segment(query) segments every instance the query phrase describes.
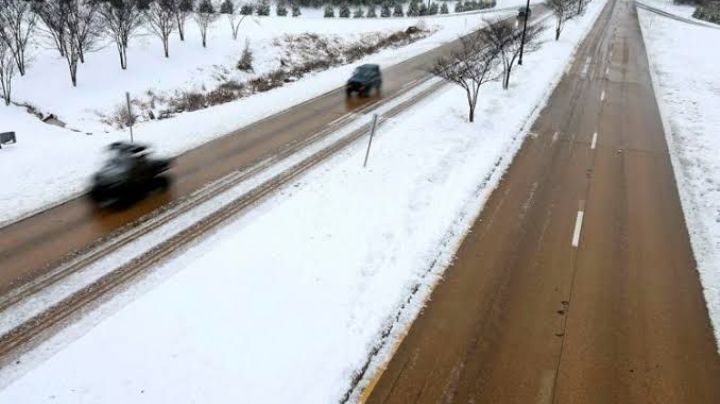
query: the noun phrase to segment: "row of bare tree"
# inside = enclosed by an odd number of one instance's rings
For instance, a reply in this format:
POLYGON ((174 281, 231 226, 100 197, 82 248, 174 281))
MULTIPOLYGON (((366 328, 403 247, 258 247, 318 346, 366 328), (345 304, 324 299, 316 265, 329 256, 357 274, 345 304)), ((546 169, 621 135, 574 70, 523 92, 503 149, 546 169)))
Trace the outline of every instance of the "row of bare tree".
POLYGON ((77 86, 79 66, 85 62, 86 53, 99 49, 110 40, 117 49, 121 68, 125 70, 128 66, 128 47, 132 38, 144 25, 162 41, 165 58, 170 56, 170 36, 177 31, 180 40, 185 41, 185 27, 188 19, 193 18, 199 27, 203 46, 207 46, 208 28, 221 15, 226 15, 231 25, 233 38, 237 40, 240 24, 244 16, 240 16, 234 0, 0 0, 0 87, 2 98, 9 104, 12 78, 15 74, 26 75, 28 61, 27 50, 35 35, 58 52, 67 64, 73 86, 77 86))
MULTIPOLYGON (((501 79, 503 89, 508 89, 513 68, 521 54, 535 51, 540 48, 539 34, 544 30, 543 24, 531 24, 526 27, 509 20, 497 20, 477 32, 459 39, 459 45, 447 56, 438 58, 430 70, 432 74, 448 82, 458 85, 465 90, 469 111, 469 121, 473 122, 480 89, 483 84, 501 79)), ((559 40, 562 31, 567 21, 584 13, 587 0, 547 0, 545 4, 553 13, 556 20, 555 39, 559 40)))
POLYGON ((545 4, 554 14, 556 20, 555 39, 559 40, 562 31, 566 22, 584 13, 588 0, 546 0, 545 4))
POLYGON ((539 24, 527 26, 523 44, 523 26, 503 19, 491 23, 486 27, 472 34, 460 38, 458 46, 446 56, 438 58, 430 70, 432 74, 446 81, 462 87, 466 93, 469 110, 469 121, 473 122, 480 89, 483 84, 502 79, 502 89, 508 89, 513 68, 523 47, 525 53, 533 52, 540 48, 540 34, 545 28, 539 24))

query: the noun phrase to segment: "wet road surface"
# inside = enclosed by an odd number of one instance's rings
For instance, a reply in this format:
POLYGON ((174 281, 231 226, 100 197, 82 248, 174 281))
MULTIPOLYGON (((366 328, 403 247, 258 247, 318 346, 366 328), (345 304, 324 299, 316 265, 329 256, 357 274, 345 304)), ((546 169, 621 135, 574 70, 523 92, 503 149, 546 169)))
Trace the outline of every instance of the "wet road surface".
MULTIPOLYGON (((0 229, 0 296, 18 286, 41 275, 69 255, 86 248, 97 240, 119 231, 174 201, 187 196, 212 181, 239 170, 250 167, 284 149, 301 143, 323 131, 329 133, 339 119, 370 108, 413 88, 416 84, 429 77, 427 70, 434 60, 458 44, 453 42, 427 52, 383 70, 383 92, 366 98, 346 99, 344 88, 337 89, 243 128, 229 135, 208 143, 179 156, 171 172, 175 180, 169 193, 155 195, 124 211, 99 211, 83 196, 0 229)), ((537 12, 536 19, 543 13, 537 12)))
POLYGON ((720 362, 688 237, 649 72, 647 58, 633 1, 610 0, 583 44, 572 67, 556 89, 516 159, 461 246, 454 262, 386 367, 372 381, 363 398, 372 403, 720 403, 720 362))

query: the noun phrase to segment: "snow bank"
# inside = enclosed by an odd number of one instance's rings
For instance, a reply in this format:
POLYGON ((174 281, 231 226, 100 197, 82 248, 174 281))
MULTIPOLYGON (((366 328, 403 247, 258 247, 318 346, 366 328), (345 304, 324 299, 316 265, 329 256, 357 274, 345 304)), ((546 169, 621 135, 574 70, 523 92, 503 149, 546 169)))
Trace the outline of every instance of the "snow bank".
MULTIPOLYGON (((692 18, 692 14, 694 13, 696 7, 693 5, 685 4, 683 5, 679 4, 675 4, 673 0, 643 0, 640 2, 647 5, 683 18, 692 18)), ((660 16, 656 16, 656 18, 661 18, 660 16)))
POLYGON ((720 40, 720 31, 688 24, 656 16, 649 12, 638 10, 651 66, 656 93, 665 121, 665 129, 691 241, 716 337, 720 341, 720 136, 720 77, 718 73, 720 54, 712 51, 720 40))
POLYGON ((439 274, 522 142, 528 126, 526 119, 538 113, 604 3, 594 0, 583 18, 569 23, 560 42, 553 42, 551 29, 543 35, 548 41, 540 52, 526 55, 525 65, 517 69, 510 91, 502 91, 498 82, 483 88, 475 124, 467 124, 464 94, 452 86, 380 127, 366 170, 362 168, 365 142, 355 144, 250 212, 161 267, 147 279, 118 296, 0 373, 6 389, 0 392, 0 402, 56 403, 261 402, 323 403, 337 401, 347 391, 353 373, 365 363, 372 346, 416 283, 433 283, 426 278, 432 262, 441 256, 437 269, 439 274))

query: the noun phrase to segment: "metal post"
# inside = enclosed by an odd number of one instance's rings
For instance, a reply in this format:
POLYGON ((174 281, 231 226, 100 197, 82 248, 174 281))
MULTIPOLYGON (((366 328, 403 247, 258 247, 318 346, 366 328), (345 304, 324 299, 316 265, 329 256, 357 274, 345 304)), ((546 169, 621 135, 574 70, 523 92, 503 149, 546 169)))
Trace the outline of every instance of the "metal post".
POLYGON ((527 22, 529 18, 529 10, 530 12, 529 4, 530 0, 527 0, 524 19, 523 30, 521 38, 521 45, 519 58, 518 63, 518 65, 522 65, 523 57, 524 45, 526 34, 527 22))
POLYGON ((130 133, 130 137, 131 143, 134 143, 133 128, 134 116, 133 118, 132 112, 130 98, 129 92, 126 92, 126 99, 128 118, 129 129, 130 133))
POLYGON ((378 118, 378 114, 374 114, 372 123, 371 128, 370 136, 368 146, 367 148, 363 166, 365 168, 367 164, 369 156, 371 146, 375 131, 376 131, 377 122, 378 118))

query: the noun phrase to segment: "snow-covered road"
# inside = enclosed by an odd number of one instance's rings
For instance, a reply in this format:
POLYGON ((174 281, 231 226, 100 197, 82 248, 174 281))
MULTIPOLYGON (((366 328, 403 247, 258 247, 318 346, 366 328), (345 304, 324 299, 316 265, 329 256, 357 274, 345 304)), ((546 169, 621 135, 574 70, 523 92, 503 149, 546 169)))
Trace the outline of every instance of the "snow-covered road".
MULTIPOLYGON (((0 372, 0 402, 116 403, 199 402, 334 402, 347 391, 354 373, 365 363, 372 346, 416 285, 427 291, 441 275, 458 243, 522 143, 528 127, 558 82, 579 43, 604 5, 603 0, 594 0, 584 17, 569 22, 559 43, 552 40, 552 30, 543 33, 546 42, 538 53, 527 54, 523 68, 516 68, 510 90, 504 92, 496 82, 483 87, 475 124, 467 124, 464 93, 450 87, 381 127, 373 146, 368 169, 361 168, 366 144, 356 144, 180 256, 160 267, 150 276, 0 372)), ((415 313, 422 305, 423 292, 412 303, 415 313)))

